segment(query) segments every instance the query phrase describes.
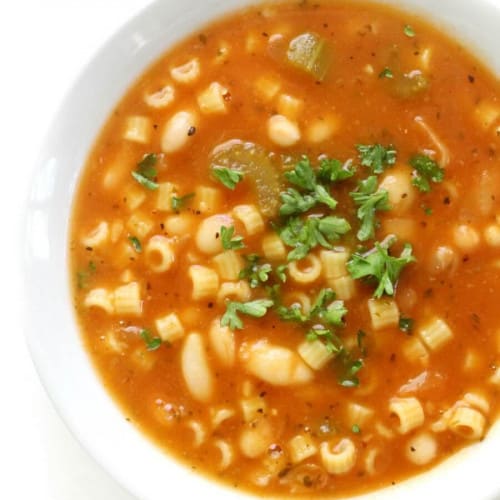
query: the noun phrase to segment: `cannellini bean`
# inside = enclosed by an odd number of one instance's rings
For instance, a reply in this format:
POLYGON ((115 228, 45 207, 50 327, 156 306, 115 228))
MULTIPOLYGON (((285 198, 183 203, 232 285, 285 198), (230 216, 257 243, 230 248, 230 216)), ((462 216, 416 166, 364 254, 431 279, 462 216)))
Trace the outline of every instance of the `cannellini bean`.
POLYGON ((212 396, 214 389, 214 379, 213 374, 209 366, 204 343, 201 335, 197 333, 190 333, 187 337, 184 343, 181 355, 181 363, 183 376, 189 391, 194 398, 200 401, 205 402, 209 401, 212 396))
POLYGON ((198 123, 198 117, 194 112, 188 111, 180 111, 172 116, 165 126, 161 140, 161 150, 166 153, 173 153, 183 148, 187 143, 190 136, 198 123))
POLYGON ((228 367, 234 365, 235 359, 235 343, 234 332, 227 327, 220 326, 220 318, 216 318, 212 323, 209 332, 209 338, 211 347, 222 364, 228 367))
POLYGON ((461 249, 465 251, 471 251, 477 248, 480 242, 480 237, 478 232, 474 228, 466 224, 462 224, 455 227, 453 234, 455 244, 461 249))
POLYGON ((267 129, 269 138, 276 144, 283 147, 288 147, 297 143, 301 139, 301 134, 297 124, 282 115, 274 115, 268 120, 267 129))
POLYGON ((391 170, 391 172, 386 175, 380 184, 380 189, 384 189, 388 191, 388 196, 392 213, 399 214, 406 212, 415 201, 416 193, 411 183, 411 174, 409 171, 401 170, 391 170))
POLYGON ((271 443, 273 438, 273 434, 271 426, 267 420, 261 419, 255 421, 247 428, 243 430, 240 436, 239 443, 241 452, 247 457, 251 458, 255 458, 263 454, 271 443))
POLYGON ((196 235, 196 245, 200 251, 206 254, 215 254, 222 251, 222 246, 220 232, 222 226, 229 227, 233 225, 233 220, 230 216, 223 214, 217 214, 204 219, 199 226, 196 235))
POLYGON ((255 376, 273 385, 283 386, 307 383, 313 379, 313 371, 303 362, 298 354, 291 350, 286 348, 270 344, 265 340, 261 340, 249 345, 244 345, 240 351, 240 357, 246 369, 255 376))
POLYGON ((433 253, 430 264, 430 270, 432 274, 438 274, 447 271, 452 271, 456 267, 458 260, 456 253, 451 247, 447 246, 438 246, 433 253))

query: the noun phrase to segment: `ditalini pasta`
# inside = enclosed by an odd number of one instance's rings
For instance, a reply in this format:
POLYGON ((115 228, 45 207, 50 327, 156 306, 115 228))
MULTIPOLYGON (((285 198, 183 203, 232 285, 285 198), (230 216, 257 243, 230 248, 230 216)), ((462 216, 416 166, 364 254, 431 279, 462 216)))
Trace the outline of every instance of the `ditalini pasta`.
POLYGON ((500 313, 498 309, 500 256, 500 84, 481 63, 422 19, 379 5, 341 0, 311 2, 294 0, 249 8, 201 28, 153 63, 115 107, 89 157, 78 187, 71 224, 70 263, 75 308, 87 349, 104 381, 129 421, 148 434, 157 444, 190 467, 260 497, 341 498, 394 484, 441 462, 462 447, 486 438, 498 415, 500 378, 500 313))

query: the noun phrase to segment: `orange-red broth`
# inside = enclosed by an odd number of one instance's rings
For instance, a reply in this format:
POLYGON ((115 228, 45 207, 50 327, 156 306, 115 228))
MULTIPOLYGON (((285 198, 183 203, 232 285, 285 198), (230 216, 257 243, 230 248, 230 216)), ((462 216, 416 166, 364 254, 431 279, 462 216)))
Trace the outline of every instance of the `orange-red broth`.
MULTIPOLYGON (((86 345, 104 383, 130 420, 162 447, 191 467, 231 485, 262 495, 295 493, 341 495, 384 487, 431 467, 465 445, 482 438, 498 413, 500 326, 497 304, 500 232, 498 135, 500 109, 498 81, 461 46, 418 18, 379 6, 338 3, 315 5, 304 2, 273 6, 262 6, 239 12, 203 28, 166 53, 132 87, 116 107, 102 131, 84 169, 75 201, 71 230, 71 272, 79 277, 73 282, 75 307, 86 345), (236 204, 256 204, 256 194, 245 179, 233 192, 214 180, 207 165, 213 148, 234 137, 253 142, 279 154, 307 155, 314 160, 321 154, 341 159, 357 158, 354 144, 395 144, 399 157, 394 171, 411 172, 406 160, 416 152, 426 151, 441 161, 443 155, 429 131, 429 127, 451 154, 444 181, 424 195, 411 187, 410 201, 402 210, 378 212, 377 241, 392 231, 412 244, 417 261, 404 268, 394 297, 401 315, 415 320, 412 336, 401 331, 397 325, 374 331, 367 306, 374 286, 357 283, 355 296, 347 301, 346 326, 338 332, 347 344, 354 345, 359 328, 366 332, 364 366, 359 372, 359 388, 340 387, 333 363, 314 373, 313 382, 277 387, 246 372, 238 353, 244 345, 264 339, 294 351, 304 339, 304 329, 280 320, 272 310, 261 320, 242 315, 244 329, 235 331, 236 361, 230 368, 221 364, 207 335, 211 323, 222 315, 226 307, 211 296, 194 302, 188 269, 193 263, 214 268, 212 256, 202 253, 194 242, 198 224, 213 213, 229 213, 236 204), (159 153, 157 181, 176 184, 178 196, 192 192, 201 185, 219 190, 219 199, 207 212, 194 197, 180 214, 156 208, 157 193, 143 188, 130 175, 146 153, 159 153), (285 63, 280 42, 270 48, 273 35, 281 34, 285 43, 305 30, 324 36, 333 51, 333 64, 321 83, 285 63), (200 332, 215 389, 206 403, 195 400, 187 389, 180 363, 183 344, 191 332, 200 332), (85 307, 85 297, 97 287, 108 293, 131 281, 139 284, 142 310, 138 315, 109 314, 98 307, 85 307), (293 96, 302 102, 294 120, 301 131, 302 139, 291 147, 280 147, 269 138, 266 121, 278 112, 281 94, 293 96), (396 50, 404 72, 419 68, 431 82, 426 90, 406 99, 394 94, 387 79, 378 77, 396 50), (198 117, 196 129, 179 151, 162 155, 161 139, 165 123, 179 110, 192 110, 198 117), (445 345, 422 358, 408 354, 410 345, 430 320, 437 317, 444 320, 454 335, 445 345), (155 319, 175 312, 184 328, 184 337, 150 352, 138 332, 147 327, 156 338, 155 319), (485 425, 473 440, 436 423, 456 405, 478 411, 485 425), (152 272, 143 248, 153 235, 162 235, 172 239, 176 261, 167 272, 152 272), (424 414, 424 423, 404 435, 398 432, 398 419, 389 409, 391 399, 417 397, 424 414), (326 441, 331 450, 345 437, 355 446, 354 462, 345 473, 327 473, 319 445, 326 441), (214 81, 226 88, 224 114, 201 114, 196 97, 214 81), (149 137, 144 144, 124 138, 128 116, 146 117, 149 137), (197 57, 201 71, 192 83, 175 83, 169 71, 197 57), (162 110, 147 105, 144 98, 168 83, 176 89, 174 101, 162 110), (306 436, 317 449, 311 456, 293 464, 290 441, 296 435, 306 436), (129 239, 142 228, 129 220, 134 214, 152 225, 140 239, 144 252, 136 253, 129 239), (99 244, 90 247, 83 242, 103 220, 110 231, 99 244), (332 125, 324 140, 310 141, 310 127, 320 119, 332 125), (253 442, 264 439, 265 445, 248 458, 241 449, 242 433, 253 442), (368 409, 368 417, 357 422, 348 409, 353 402, 368 409), (411 458, 417 445, 431 450, 420 465, 411 458), (245 422, 242 400, 260 401, 245 422), (229 417, 217 425, 213 417, 219 409, 229 409, 229 417), (180 236, 168 232, 180 219, 186 227, 180 236), (416 36, 405 34, 405 25, 411 25, 416 36), (465 239, 460 236, 458 226, 467 227, 465 239), (262 439, 250 434, 264 427, 262 439), (232 455, 224 464, 222 447, 232 455), (438 256, 438 247, 447 247, 450 252, 438 256), (262 79, 277 83, 273 92, 262 79), (422 116, 428 131, 414 121, 422 116)), ((249 236, 240 222, 235 222, 236 234, 244 236, 244 254, 261 253, 262 236, 274 232, 266 217, 264 231, 249 236)), ((340 203, 337 211, 348 217, 355 231, 358 225, 347 193, 356 187, 353 180, 332 189, 340 203)), ((323 276, 305 287, 289 278, 282 288, 288 292, 301 291, 313 297, 327 285, 323 276)))

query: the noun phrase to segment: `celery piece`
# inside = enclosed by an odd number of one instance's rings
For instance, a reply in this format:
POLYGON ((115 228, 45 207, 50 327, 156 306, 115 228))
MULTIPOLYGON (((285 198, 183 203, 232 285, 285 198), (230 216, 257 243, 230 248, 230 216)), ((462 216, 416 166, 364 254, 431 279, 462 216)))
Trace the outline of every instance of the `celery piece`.
POLYGON ((322 81, 325 77, 330 66, 331 60, 330 49, 325 39, 314 33, 305 32, 292 39, 289 45, 287 53, 287 59, 290 64, 314 77, 318 81, 322 81))

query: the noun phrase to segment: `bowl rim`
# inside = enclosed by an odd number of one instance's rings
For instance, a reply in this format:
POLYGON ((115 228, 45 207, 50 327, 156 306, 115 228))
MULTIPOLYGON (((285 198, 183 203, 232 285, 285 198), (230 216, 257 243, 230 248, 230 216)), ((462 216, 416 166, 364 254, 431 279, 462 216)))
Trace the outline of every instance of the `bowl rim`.
MULTIPOLYGON (((71 326, 66 325, 77 338, 69 353, 81 361, 81 356, 85 356, 87 367, 83 374, 91 384, 100 386, 89 393, 82 391, 84 395, 93 394, 109 414, 109 422, 116 423, 116 431, 128 433, 127 443, 139 447, 148 459, 148 465, 158 464, 148 471, 135 467, 135 476, 124 461, 105 447, 121 445, 121 440, 115 437, 104 445, 98 443, 102 431, 93 419, 91 427, 80 420, 71 401, 72 379, 58 385, 62 365, 54 359, 43 339, 50 329, 49 321, 57 309, 47 311, 47 300, 60 300, 60 294, 40 293, 47 284, 48 273, 40 271, 40 266, 57 264, 57 259, 64 256, 67 269, 68 221, 62 238, 54 237, 64 220, 58 210, 65 207, 65 214, 71 213, 73 196, 83 163, 78 164, 75 172, 63 179, 71 185, 64 198, 54 207, 54 201, 63 187, 58 178, 66 167, 60 164, 56 146, 65 133, 63 125, 71 123, 75 100, 91 94, 87 85, 93 81, 93 74, 103 70, 116 55, 134 51, 134 58, 151 42, 144 34, 143 27, 166 15, 169 19, 176 8, 173 0, 156 0, 143 8, 106 40, 99 50, 86 64, 67 92, 53 119, 36 162, 30 191, 25 202, 23 251, 24 267, 24 290, 26 309, 24 329, 28 347, 37 372, 44 388, 62 420, 81 445, 111 477, 136 497, 146 500, 159 500, 163 495, 161 485, 166 478, 178 480, 195 488, 178 492, 177 498, 191 498, 195 492, 201 492, 209 498, 231 499, 255 497, 193 472, 174 458, 166 455, 135 427, 125 422, 121 408, 104 389, 86 352, 76 353, 75 347, 83 348, 75 317, 71 313, 71 326), (62 240, 65 246, 52 251, 53 239, 59 246, 62 240), (159 479, 152 480, 151 475, 162 473, 159 479), (144 486, 147 479, 154 482, 144 486)), ((351 498, 369 498, 377 500, 394 500, 404 494, 408 500, 441 490, 447 492, 442 476, 448 467, 449 477, 454 477, 462 489, 453 492, 456 498, 469 499, 472 491, 476 494, 475 498, 489 500, 500 494, 500 481, 496 479, 493 457, 495 450, 489 441, 500 443, 500 425, 496 425, 490 432, 490 440, 459 452, 426 474, 423 482, 421 473, 393 487, 351 498), (474 459, 468 455, 476 455, 476 461, 481 463, 474 470, 475 487, 471 489, 463 482, 470 468, 459 465, 474 459)), ((101 116, 100 125, 94 126, 90 146, 63 155, 76 162, 88 153, 113 105, 129 86, 162 52, 150 53, 139 70, 126 67, 123 71, 131 71, 134 76, 114 89, 115 100, 94 116, 101 116)), ((474 5, 466 0, 441 0, 448 9, 456 8, 455 16, 468 9, 480 9, 479 19, 489 15, 500 23, 500 2, 493 0, 475 0, 474 5)), ((207 18, 199 23, 196 0, 186 0, 177 9, 183 10, 187 5, 186 21, 173 26, 183 26, 181 35, 171 39, 180 40, 194 29, 207 23, 207 18)), ((254 2, 250 0, 236 0, 230 5, 222 0, 206 0, 204 13, 210 12, 209 19, 217 19, 220 13, 227 13, 254 2)), ((404 5, 398 0, 371 1, 371 3, 391 4, 425 16, 433 25, 437 21, 420 9, 422 3, 431 4, 433 0, 404 0, 404 5)), ((69 269, 56 275, 53 285, 66 288, 66 320, 70 311, 69 269)), ((483 50, 472 44, 474 53, 483 59, 483 50)), ((500 56, 493 65, 500 75, 500 56)), ((56 354, 63 357, 65 353, 62 348, 56 354)))

